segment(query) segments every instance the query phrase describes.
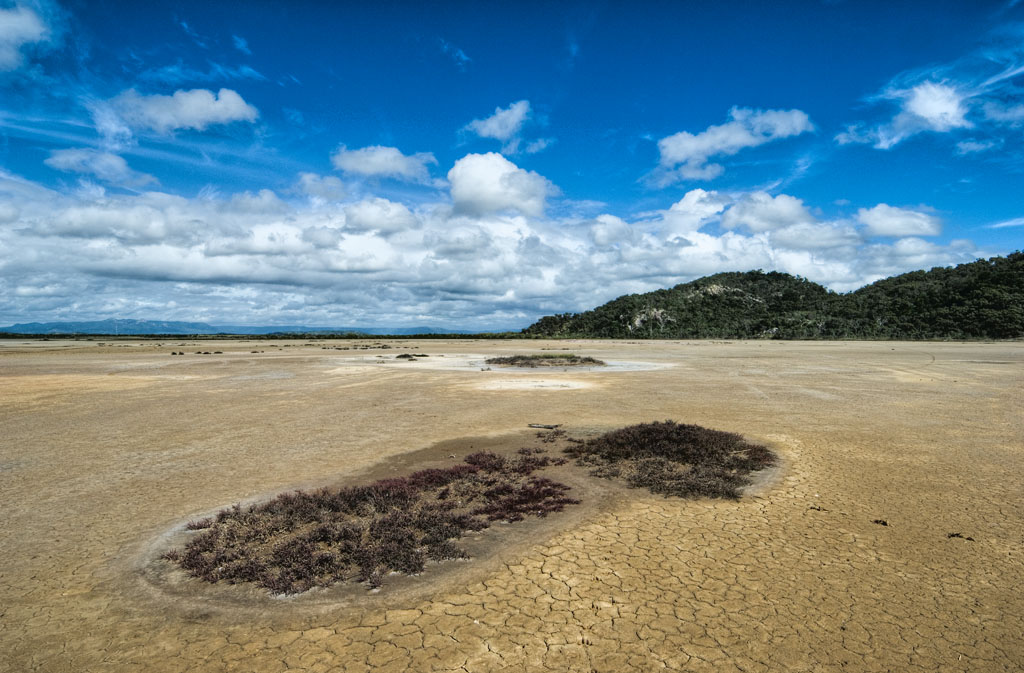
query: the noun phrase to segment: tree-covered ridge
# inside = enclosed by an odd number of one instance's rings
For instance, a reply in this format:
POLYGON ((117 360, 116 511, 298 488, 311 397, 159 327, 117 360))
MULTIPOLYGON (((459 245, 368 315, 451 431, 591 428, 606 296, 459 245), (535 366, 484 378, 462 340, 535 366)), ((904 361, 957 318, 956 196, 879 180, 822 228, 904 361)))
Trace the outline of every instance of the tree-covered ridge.
POLYGON ((924 339, 935 338, 1024 338, 1024 253, 1016 252, 1004 257, 994 257, 948 268, 939 266, 929 271, 916 271, 884 279, 848 294, 838 294, 808 280, 779 272, 725 272, 650 293, 626 295, 584 313, 547 316, 523 331, 525 335, 541 337, 640 338, 924 339))

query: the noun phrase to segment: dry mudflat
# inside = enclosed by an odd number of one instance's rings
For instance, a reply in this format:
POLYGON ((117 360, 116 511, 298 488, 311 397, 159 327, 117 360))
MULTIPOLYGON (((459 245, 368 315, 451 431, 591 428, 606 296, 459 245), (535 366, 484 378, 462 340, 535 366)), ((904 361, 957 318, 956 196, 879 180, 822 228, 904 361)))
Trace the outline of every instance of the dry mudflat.
POLYGON ((1024 343, 561 342, 390 341, 386 350, 338 350, 373 342, 245 341, 5 341, 0 348, 0 671, 249 671, 597 671, 1021 671, 1024 662, 1024 343), (476 559, 433 566, 415 578, 391 578, 378 593, 351 586, 282 599, 244 587, 219 587, 183 577, 158 557, 186 522, 224 506, 296 488, 351 483, 461 456, 467 451, 537 441, 527 423, 558 424, 578 435, 664 418, 732 431, 770 444, 784 460, 778 472, 740 502, 672 500, 578 479, 572 494, 585 504, 520 528, 495 526, 475 540, 476 559), (589 370, 484 370, 484 357, 567 348, 606 361, 610 367, 589 370), (431 356, 395 361, 404 352, 431 356))

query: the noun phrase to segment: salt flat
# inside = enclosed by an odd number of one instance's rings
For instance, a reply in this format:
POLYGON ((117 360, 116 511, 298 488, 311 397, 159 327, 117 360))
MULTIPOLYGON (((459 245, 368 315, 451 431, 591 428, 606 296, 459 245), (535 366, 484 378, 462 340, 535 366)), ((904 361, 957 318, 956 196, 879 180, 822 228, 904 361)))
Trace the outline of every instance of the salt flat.
POLYGON ((0 341, 0 556, 0 671, 428 671, 819 671, 996 671, 1024 669, 1024 488, 1024 347, 1023 343, 387 341, 388 350, 345 350, 371 341, 0 341), (768 443, 784 458, 776 480, 739 502, 685 501, 632 492, 595 491, 587 508, 551 517, 526 536, 494 534, 504 546, 483 558, 384 586, 382 592, 274 598, 239 587, 213 590, 199 581, 154 582, 155 551, 169 531, 204 512, 286 490, 370 478, 485 442, 517 441, 529 423, 557 423, 580 434, 665 418, 735 432, 768 443), (564 349, 618 363, 644 363, 605 371, 491 371, 439 363, 475 363, 474 357, 564 349), (404 351, 431 355, 408 363, 393 358, 404 351))

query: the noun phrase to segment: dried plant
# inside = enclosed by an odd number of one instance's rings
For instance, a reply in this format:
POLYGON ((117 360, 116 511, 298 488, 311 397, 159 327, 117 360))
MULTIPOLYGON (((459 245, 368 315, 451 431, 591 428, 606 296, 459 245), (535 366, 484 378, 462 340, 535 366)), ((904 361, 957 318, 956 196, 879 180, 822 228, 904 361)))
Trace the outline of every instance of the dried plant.
POLYGON ((463 558, 468 554, 454 542, 469 532, 483 530, 496 521, 519 521, 528 516, 543 516, 579 502, 566 495, 570 487, 532 474, 566 459, 546 457, 541 449, 528 449, 512 460, 489 452, 473 453, 462 464, 418 471, 405 477, 386 479, 368 485, 281 494, 269 502, 245 507, 235 505, 208 518, 186 524, 186 529, 198 532, 183 548, 170 551, 163 556, 196 577, 211 582, 252 582, 275 593, 291 594, 346 581, 359 581, 376 588, 390 572, 413 574, 423 571, 427 562, 463 558))
POLYGON ((776 458, 767 447, 747 442, 740 435, 670 421, 634 425, 610 432, 591 440, 573 443, 563 451, 576 459, 577 464, 591 467, 595 476, 624 479, 631 487, 643 487, 654 493, 684 497, 702 497, 738 498, 740 489, 749 483, 749 474, 774 464, 776 458))

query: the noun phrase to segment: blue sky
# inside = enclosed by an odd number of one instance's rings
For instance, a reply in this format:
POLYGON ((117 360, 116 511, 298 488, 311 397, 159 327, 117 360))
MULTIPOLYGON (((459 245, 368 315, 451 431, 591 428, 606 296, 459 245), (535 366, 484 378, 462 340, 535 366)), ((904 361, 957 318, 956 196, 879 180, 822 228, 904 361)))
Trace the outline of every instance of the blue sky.
POLYGON ((543 3, 65 2, 15 0, 0 5, 0 323, 116 317, 197 320, 239 324, 432 325, 471 329, 523 327, 544 314, 590 308, 622 294, 665 287, 719 271, 773 269, 798 274, 842 292, 903 271, 958 263, 1020 249, 1024 233, 1024 2, 904 2, 543 3))

